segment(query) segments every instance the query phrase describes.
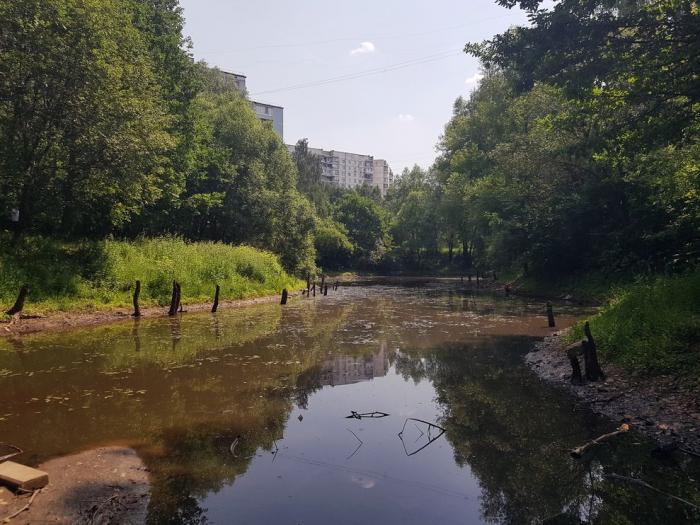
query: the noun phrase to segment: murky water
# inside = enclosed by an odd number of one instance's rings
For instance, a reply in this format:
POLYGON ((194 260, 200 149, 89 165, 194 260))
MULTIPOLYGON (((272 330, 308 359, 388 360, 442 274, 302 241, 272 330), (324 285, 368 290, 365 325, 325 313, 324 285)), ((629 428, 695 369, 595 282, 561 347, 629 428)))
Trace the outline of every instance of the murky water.
MULTIPOLYGON (((28 452, 22 460, 33 462, 113 443, 135 447, 151 471, 153 489, 148 519, 153 523, 287 523, 291 524, 452 523, 700 523, 700 516, 687 505, 649 490, 606 479, 612 473, 642 479, 660 489, 700 504, 699 466, 686 457, 660 461, 649 456, 652 445, 633 432, 597 449, 582 461, 571 460, 566 451, 616 426, 577 409, 567 397, 542 384, 521 362, 534 340, 548 333, 541 303, 461 292, 454 283, 407 286, 346 286, 326 297, 295 300, 284 308, 274 304, 215 314, 197 314, 0 341, 0 441, 18 444, 28 452), (379 411, 386 417, 349 417, 379 411)), ((583 312, 559 305, 559 326, 569 325, 583 312)))

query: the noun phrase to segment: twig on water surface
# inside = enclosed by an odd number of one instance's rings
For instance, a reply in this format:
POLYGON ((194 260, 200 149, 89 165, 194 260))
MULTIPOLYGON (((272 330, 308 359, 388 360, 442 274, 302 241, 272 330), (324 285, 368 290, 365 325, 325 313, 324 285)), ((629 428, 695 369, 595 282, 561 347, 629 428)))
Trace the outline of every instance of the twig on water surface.
POLYGON ((617 430, 601 436, 588 442, 583 445, 573 449, 570 451, 570 455, 575 458, 580 458, 584 455, 586 451, 594 446, 599 444, 612 438, 618 435, 628 432, 631 427, 627 424, 622 424, 617 430))
POLYGON ((650 490, 670 498, 683 503, 697 510, 700 510, 700 506, 697 505, 689 501, 659 489, 640 479, 628 477, 613 473, 604 475, 608 479, 616 481, 624 482, 639 486, 650 490))
POLYGON ((346 415, 346 419, 352 419, 375 418, 382 418, 390 415, 387 413, 377 411, 365 413, 359 413, 355 411, 351 411, 351 415, 347 416, 346 415))
POLYGON ((345 429, 352 434, 356 439, 359 443, 355 450, 345 459, 347 460, 351 459, 359 450, 362 446, 363 445, 363 441, 351 430, 347 428, 345 429))

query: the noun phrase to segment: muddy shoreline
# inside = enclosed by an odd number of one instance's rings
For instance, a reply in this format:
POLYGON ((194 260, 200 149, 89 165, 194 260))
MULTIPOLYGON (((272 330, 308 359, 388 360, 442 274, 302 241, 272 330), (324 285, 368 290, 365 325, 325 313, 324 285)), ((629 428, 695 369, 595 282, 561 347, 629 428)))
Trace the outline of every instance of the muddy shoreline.
POLYGON ((675 443, 683 448, 700 454, 700 398, 695 390, 677 378, 669 376, 640 377, 610 363, 601 363, 607 376, 605 381, 575 386, 570 383, 571 368, 559 333, 546 338, 524 357, 527 365, 544 381, 571 393, 581 405, 618 423, 627 423, 632 427, 664 446, 675 443))
MULTIPOLYGON (((59 312, 40 317, 30 316, 22 316, 18 321, 0 321, 0 337, 8 337, 48 331, 54 332, 129 321, 133 319, 132 315, 133 309, 119 308, 114 310, 94 311, 79 311, 59 312)), ((223 310, 241 308, 259 304, 268 304, 280 301, 280 294, 275 294, 250 299, 232 300, 222 300, 219 304, 219 311, 223 310)), ((166 306, 141 307, 141 319, 147 319, 167 317, 168 313, 166 306)), ((184 313, 211 311, 212 303, 183 304, 184 313)), ((301 295, 301 291, 293 291, 288 294, 290 298, 301 295)))
POLYGON ((9 523, 18 524, 54 523, 59 524, 137 524, 146 522, 150 493, 150 484, 148 470, 134 450, 126 447, 111 446, 94 449, 49 460, 37 467, 49 474, 49 484, 35 494, 20 493, 16 494, 6 488, 0 488, 0 522, 22 509, 9 523))

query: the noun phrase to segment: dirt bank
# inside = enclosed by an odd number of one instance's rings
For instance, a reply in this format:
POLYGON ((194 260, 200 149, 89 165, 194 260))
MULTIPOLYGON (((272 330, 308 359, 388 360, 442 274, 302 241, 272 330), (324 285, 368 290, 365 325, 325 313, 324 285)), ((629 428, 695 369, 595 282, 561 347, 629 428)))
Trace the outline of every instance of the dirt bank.
MULTIPOLYGON (((28 510, 24 511, 9 521, 11 525, 44 523, 61 524, 140 524, 146 521, 150 490, 147 470, 132 448, 104 447, 68 456, 51 460, 37 467, 49 473, 49 485, 36 494, 28 510)), ((28 504, 32 494, 15 495, 4 489, 0 489, 0 522, 28 504)))
POLYGON ((633 375, 621 368, 608 363, 601 364, 607 376, 606 381, 575 386, 570 383, 571 368, 559 334, 548 337, 526 356, 526 362, 541 378, 574 394, 580 402, 595 412, 606 416, 617 422, 626 423, 662 444, 679 443, 681 447, 700 453, 700 401, 697 391, 674 377, 666 376, 647 378, 633 375))
MULTIPOLYGON (((43 317, 22 317, 18 320, 0 322, 0 337, 26 334, 45 331, 57 331, 113 323, 133 319, 131 315, 132 309, 121 308, 112 310, 96 311, 92 312, 88 311, 58 312, 43 317)), ((223 301, 219 302, 219 311, 228 309, 245 307, 258 304, 279 302, 280 298, 278 294, 251 299, 223 301)), ((167 307, 157 306, 153 307, 141 308, 141 318, 167 317, 167 307)), ((183 304, 184 312, 202 312, 211 310, 211 303, 183 304)), ((290 292, 290 297, 300 295, 302 292, 290 292)))

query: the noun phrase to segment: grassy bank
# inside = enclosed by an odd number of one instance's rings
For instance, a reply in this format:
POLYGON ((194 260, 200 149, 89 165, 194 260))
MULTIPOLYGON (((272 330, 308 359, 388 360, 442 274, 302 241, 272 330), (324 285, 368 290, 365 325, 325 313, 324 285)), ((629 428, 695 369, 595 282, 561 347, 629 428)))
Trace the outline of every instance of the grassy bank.
MULTIPOLYGON (((622 286, 609 293, 609 300, 597 315, 590 319, 591 328, 601 353, 607 359, 644 374, 673 374, 696 378, 700 378, 700 271, 680 276, 650 278, 634 284, 622 286)), ((582 338, 582 328, 579 324, 569 336, 572 340, 582 338)))
POLYGON ((19 287, 26 282, 30 288, 25 311, 32 313, 81 309, 105 309, 130 306, 134 283, 137 279, 142 281, 141 302, 143 306, 168 304, 174 279, 181 283, 183 303, 211 301, 215 284, 221 285, 221 299, 241 299, 277 293, 284 287, 292 288, 302 283, 285 273, 275 255, 246 246, 236 246, 207 242, 189 243, 177 238, 161 238, 130 241, 93 241, 66 243, 38 237, 28 237, 13 247, 7 238, 0 240, 0 311, 5 311, 15 300, 19 287))

